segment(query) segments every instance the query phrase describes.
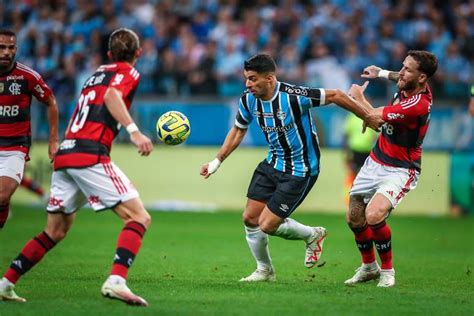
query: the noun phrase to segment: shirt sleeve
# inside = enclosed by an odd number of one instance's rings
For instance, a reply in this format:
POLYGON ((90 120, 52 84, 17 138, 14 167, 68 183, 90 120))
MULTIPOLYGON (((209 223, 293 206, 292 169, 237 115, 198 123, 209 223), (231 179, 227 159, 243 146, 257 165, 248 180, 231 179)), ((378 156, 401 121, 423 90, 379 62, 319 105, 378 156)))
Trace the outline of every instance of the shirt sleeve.
POLYGON ((384 107, 383 112, 383 120, 389 123, 398 123, 403 124, 412 122, 413 119, 426 114, 430 113, 430 102, 424 97, 420 93, 402 101, 397 104, 384 107))
POLYGON ((321 88, 303 88, 307 90, 306 91, 304 95, 300 95, 300 102, 301 106, 305 109, 308 109, 312 107, 316 107, 320 106, 325 105, 325 90, 321 88))
POLYGON ((127 69, 119 71, 115 74, 110 83, 110 87, 113 87, 117 89, 122 92, 123 96, 126 97, 137 87, 140 79, 140 75, 134 67, 129 70, 127 69))
POLYGON ((45 82, 42 77, 38 74, 37 76, 32 76, 31 79, 32 86, 31 87, 31 92, 35 97, 37 100, 43 103, 46 103, 47 99, 52 95, 52 91, 49 87, 45 82))
POLYGON ((236 115, 235 121, 235 125, 240 128, 245 129, 247 129, 249 124, 250 124, 253 119, 252 113, 250 111, 248 94, 245 94, 240 98, 239 103, 238 111, 236 115))

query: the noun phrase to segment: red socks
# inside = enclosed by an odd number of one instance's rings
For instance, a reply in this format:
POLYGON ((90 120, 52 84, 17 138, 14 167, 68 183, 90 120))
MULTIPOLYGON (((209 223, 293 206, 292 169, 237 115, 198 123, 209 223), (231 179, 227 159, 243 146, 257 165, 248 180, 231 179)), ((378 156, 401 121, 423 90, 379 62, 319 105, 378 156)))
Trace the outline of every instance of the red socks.
POLYGON ((38 235, 29 241, 24 247, 19 255, 13 260, 11 265, 5 274, 4 277, 14 284, 17 282, 20 277, 28 271, 41 260, 46 253, 57 244, 44 232, 43 232, 38 235))
POLYGON ((389 226, 384 220, 380 223, 375 225, 369 225, 373 233, 373 239, 378 253, 381 260, 381 269, 393 269, 392 262, 391 235, 391 231, 389 226))
POLYGON ((374 251, 373 242, 373 236, 371 228, 367 225, 363 226, 365 227, 359 228, 351 228, 355 236, 356 245, 361 253, 362 258, 362 262, 366 264, 372 263, 376 260, 374 251))
POLYGON ((374 225, 367 225, 361 228, 351 228, 354 233, 357 246, 361 254, 363 263, 366 264, 376 261, 373 246, 374 243, 380 258, 382 269, 393 269, 392 262, 391 237, 391 232, 390 227, 383 220, 381 223, 374 225))
POLYGON ((128 222, 125 226, 118 237, 116 255, 115 253, 114 262, 112 268, 111 275, 118 275, 126 279, 127 277, 128 270, 132 264, 135 257, 141 247, 142 239, 146 231, 145 226, 137 222, 128 222))

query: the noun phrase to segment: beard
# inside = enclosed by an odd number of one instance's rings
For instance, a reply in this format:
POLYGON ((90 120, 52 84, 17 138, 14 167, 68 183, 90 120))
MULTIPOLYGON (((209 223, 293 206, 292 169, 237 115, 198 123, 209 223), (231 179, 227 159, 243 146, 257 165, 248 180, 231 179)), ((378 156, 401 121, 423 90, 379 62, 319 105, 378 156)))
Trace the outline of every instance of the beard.
POLYGON ((398 86, 400 90, 405 90, 407 91, 415 89, 417 86, 416 81, 412 80, 413 81, 401 81, 399 78, 398 86))

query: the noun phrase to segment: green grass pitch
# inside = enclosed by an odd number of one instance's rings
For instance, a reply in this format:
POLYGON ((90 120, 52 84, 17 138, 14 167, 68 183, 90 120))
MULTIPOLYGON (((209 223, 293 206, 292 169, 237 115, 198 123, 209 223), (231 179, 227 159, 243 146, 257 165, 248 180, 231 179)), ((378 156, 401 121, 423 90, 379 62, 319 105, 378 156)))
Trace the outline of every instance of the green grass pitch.
MULTIPOLYGON (((342 215, 296 213, 294 217, 304 223, 327 226, 329 233, 322 260, 325 265, 308 271, 303 265, 304 246, 302 242, 270 238, 270 248, 277 275, 277 282, 270 284, 240 284, 237 280, 253 271, 255 266, 246 244, 240 216, 237 212, 191 213, 153 212, 153 222, 144 239, 142 250, 130 272, 129 286, 151 303, 148 308, 130 307, 120 302, 101 298, 100 287, 109 272, 117 236, 122 226, 121 222, 111 211, 95 214, 89 210, 81 210, 68 237, 47 255, 41 263, 27 274, 17 285, 17 293, 29 300, 25 304, 0 302, 0 315, 200 315, 462 315, 474 315, 474 247, 472 236, 474 218, 460 219, 393 216, 389 220, 393 233, 394 263, 397 274, 397 286, 390 289, 379 289, 374 282, 354 287, 345 287, 342 282, 352 275, 360 260, 351 233, 347 228, 342 215)), ((44 227, 45 213, 39 209, 20 205, 13 204, 13 216, 0 233, 0 271, 4 271, 26 242, 44 227)))

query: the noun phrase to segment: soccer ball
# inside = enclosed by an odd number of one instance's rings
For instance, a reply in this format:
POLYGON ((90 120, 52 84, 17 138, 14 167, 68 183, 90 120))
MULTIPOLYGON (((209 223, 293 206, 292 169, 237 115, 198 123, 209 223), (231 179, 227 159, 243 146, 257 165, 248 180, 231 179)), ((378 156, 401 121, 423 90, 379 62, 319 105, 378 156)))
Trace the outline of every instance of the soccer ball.
POLYGON ((163 142, 168 145, 176 145, 180 144, 185 141, 190 134, 190 124, 188 118, 183 114, 177 111, 169 111, 160 116, 157 122, 156 126, 158 138, 163 142))

